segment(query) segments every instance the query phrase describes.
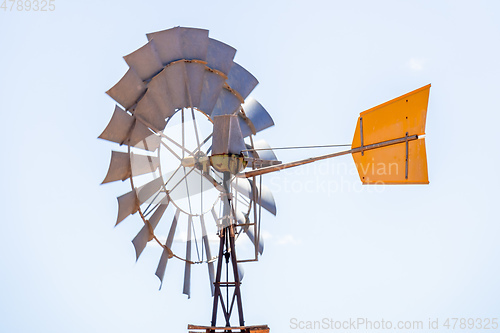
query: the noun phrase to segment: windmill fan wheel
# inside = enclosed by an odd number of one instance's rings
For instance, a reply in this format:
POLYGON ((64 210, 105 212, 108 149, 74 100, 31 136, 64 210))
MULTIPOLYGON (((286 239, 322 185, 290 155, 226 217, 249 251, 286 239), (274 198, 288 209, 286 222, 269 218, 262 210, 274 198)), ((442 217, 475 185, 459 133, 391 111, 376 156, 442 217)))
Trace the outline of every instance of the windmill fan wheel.
POLYGON ((254 99, 248 96, 259 82, 253 75, 233 60, 236 50, 230 46, 209 37, 207 30, 191 28, 177 27, 171 29, 147 34, 148 43, 123 58, 129 66, 128 72, 106 93, 117 103, 109 123, 99 138, 116 143, 123 147, 122 151, 112 151, 109 169, 103 183, 130 180, 131 191, 118 197, 118 210, 117 225, 129 216, 138 213, 144 224, 133 241, 137 260, 149 242, 154 242, 163 248, 155 274, 163 281, 168 260, 175 258, 185 261, 183 292, 189 296, 192 264, 207 264, 211 289, 213 294, 215 250, 218 232, 224 227, 223 221, 229 219, 236 227, 236 235, 246 235, 240 243, 250 245, 256 257, 264 250, 259 226, 261 208, 276 215, 276 206, 270 190, 255 180, 235 177, 236 169, 231 173, 229 195, 223 189, 224 173, 211 162, 215 150, 220 148, 220 140, 224 141, 230 151, 235 150, 243 164, 236 168, 255 168, 277 160, 273 152, 269 150, 257 153, 254 149, 270 147, 264 140, 255 140, 254 136, 274 124, 270 114, 254 99), (230 197, 232 203, 230 216, 223 216, 222 203, 230 197))

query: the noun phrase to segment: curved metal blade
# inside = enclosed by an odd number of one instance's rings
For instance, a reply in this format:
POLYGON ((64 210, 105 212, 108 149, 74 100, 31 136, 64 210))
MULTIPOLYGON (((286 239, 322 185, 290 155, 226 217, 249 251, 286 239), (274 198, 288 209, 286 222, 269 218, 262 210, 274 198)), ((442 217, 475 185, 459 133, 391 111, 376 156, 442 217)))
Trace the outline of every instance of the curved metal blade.
POLYGON ((131 108, 144 93, 146 90, 146 86, 141 79, 136 73, 133 69, 129 69, 119 82, 106 92, 107 94, 126 109, 131 108))
POLYGON ((168 94, 171 99, 172 104, 174 108, 181 108, 189 106, 187 91, 186 76, 186 67, 184 62, 176 62, 164 68, 164 69, 160 74, 166 82, 168 89, 169 94, 168 94))
POLYGON ((262 140, 255 141, 254 144, 254 149, 257 149, 256 150, 253 155, 257 155, 258 158, 262 160, 269 160, 276 161, 278 160, 276 156, 270 146, 265 140, 261 139, 262 140), (264 150, 258 150, 260 149, 266 149, 264 150))
POLYGON ((241 107, 241 102, 239 98, 227 89, 222 89, 215 104, 214 108, 212 112, 212 117, 216 116, 233 114, 241 107))
POLYGON ((228 75, 227 83, 230 87, 238 92, 244 100, 258 84, 258 81, 253 75, 240 65, 234 62, 228 75))
POLYGON ((210 246, 207 233, 204 218, 204 214, 200 215, 200 220, 202 231, 203 242, 205 249, 207 257, 207 263, 209 278, 210 287, 212 295, 213 297, 215 289, 214 283, 215 279, 215 275, 213 262, 209 262, 212 258, 210 246))
POLYGON ((156 76, 149 82, 148 86, 148 90, 143 98, 147 96, 154 102, 163 116, 163 120, 170 117, 175 113, 175 108, 171 98, 168 90, 168 86, 166 76, 162 74, 156 76))
POLYGON ((160 131, 164 129, 166 125, 165 117, 164 117, 163 113, 152 97, 152 94, 146 93, 143 97, 138 103, 135 109, 134 114, 137 118, 141 118, 150 125, 154 127, 155 131, 160 131))
POLYGON ((163 185, 163 180, 161 176, 148 183, 121 196, 116 199, 118 199, 119 207, 118 215, 116 225, 118 224, 128 216, 137 212, 140 206, 153 196, 157 192, 161 189, 163 185))
POLYGON ((208 30, 193 28, 175 27, 175 28, 147 34, 148 40, 154 40, 155 42, 158 53, 164 65, 180 59, 184 59, 191 60, 195 59, 202 60, 206 60, 209 40, 208 35, 208 30))
POLYGON ((155 274, 159 279, 161 283, 160 286, 160 290, 162 285, 165 272, 168 259, 172 256, 167 249, 171 249, 175 233, 180 212, 180 209, 177 209, 173 219, 165 245, 155 274))
POLYGON ((152 134, 142 140, 138 142, 134 145, 134 147, 150 151, 154 151, 159 147, 161 142, 161 138, 158 135, 152 134))
POLYGON ((156 50, 155 44, 153 40, 151 40, 140 48, 133 52, 128 55, 124 56, 125 61, 137 74, 143 81, 150 79, 161 71, 163 67, 163 64, 156 50))
POLYGON ((155 134, 145 125, 139 120, 136 120, 133 128, 130 135, 130 145, 139 148, 147 150, 152 151, 156 150, 159 146, 160 142, 160 138, 155 134))
POLYGON ((128 153, 125 153, 116 151, 112 151, 112 154, 109 167, 107 174, 105 178, 101 184, 103 184, 115 181, 120 180, 124 181, 131 176, 130 157, 128 153))
MULTIPOLYGON (((253 226, 248 226, 248 225, 242 227, 245 233, 248 237, 254 246, 257 246, 253 226)), ((248 219, 241 211, 237 211, 236 214, 237 221, 240 225, 249 223, 248 219)), ((258 248, 258 252, 262 255, 264 247, 264 243, 262 238, 260 236, 259 241, 258 248)))
POLYGON ((140 175, 148 173, 153 172, 159 168, 160 162, 159 158, 156 156, 149 156, 145 155, 135 154, 131 152, 129 159, 131 170, 131 175, 134 176, 140 175))
POLYGON ((207 57, 207 66, 211 68, 222 72, 227 76, 233 64, 233 59, 237 50, 226 44, 214 39, 209 38, 207 57))
MULTIPOLYGON (((248 228, 245 232, 248 237, 253 244, 257 243, 256 242, 255 234, 254 233, 253 228, 248 228)), ((259 239, 258 247, 258 251, 261 256, 263 254, 264 246, 264 242, 261 236, 259 239)))
POLYGON ((205 69, 205 65, 202 63, 185 63, 186 71, 186 78, 188 86, 188 96, 189 104, 184 106, 196 107, 200 106, 201 99, 204 80, 205 69))
POLYGON ((237 63, 233 63, 226 82, 230 88, 234 90, 237 94, 234 94, 227 89, 222 89, 219 96, 212 113, 214 115, 234 114, 240 107, 242 102, 250 93, 258 83, 257 79, 250 73, 237 63), (239 94, 241 96, 235 96, 239 94))
MULTIPOLYGON (((241 224, 245 224, 249 222, 247 218, 244 213, 238 210, 235 212, 236 216, 237 223, 241 225, 241 224)), ((245 229, 249 227, 247 226, 242 227, 245 229)))
POLYGON ((115 226, 117 225, 127 217, 132 214, 134 214, 139 210, 139 205, 136 194, 135 190, 133 190, 117 198, 119 206, 117 220, 115 226))
POLYGON ((191 268, 191 238, 192 220, 192 216, 190 215, 189 214, 188 221, 187 239, 186 246, 186 258, 184 276, 183 294, 186 294, 190 299, 190 290, 191 268))
MULTIPOLYGON (((276 205, 271 191, 263 184, 260 192, 258 183, 256 186, 257 194, 257 203, 261 205, 265 209, 272 214, 276 216, 276 205), (259 198, 259 194, 262 196, 259 198)), ((233 182, 232 185, 237 191, 248 198, 253 199, 252 182, 251 180, 247 179, 247 181, 240 181, 245 178, 239 178, 237 182, 233 182)))
POLYGON ((171 116, 175 113, 175 108, 173 104, 172 99, 168 90, 168 84, 165 76, 162 71, 160 74, 156 76, 150 81, 148 85, 148 89, 144 97, 148 96, 156 105, 163 116, 163 119, 169 118, 171 116))
POLYGON ((134 122, 134 118, 116 104, 112 117, 104 131, 100 134, 98 138, 114 142, 121 144, 120 145, 124 143, 128 137, 131 128, 134 122))
POLYGON ((165 65, 173 61, 182 59, 182 53, 180 41, 180 27, 176 27, 170 29, 152 33, 146 34, 149 41, 154 40, 156 48, 163 65, 165 65))
POLYGON ((195 59, 202 60, 206 60, 209 41, 209 36, 208 38, 209 31, 204 29, 180 27, 180 41, 182 52, 183 59, 191 60, 195 59))
MULTIPOLYGON (((269 212, 274 215, 276 215, 276 204, 273 195, 271 191, 267 186, 263 185, 260 187, 257 183, 255 187, 257 189, 258 193, 258 204, 259 204, 265 209, 269 212)), ((250 186, 250 188, 253 188, 253 184, 252 180, 249 180, 250 186)))
POLYGON ((145 224, 144 225, 136 236, 132 241, 135 249, 136 255, 136 259, 137 261, 146 246, 147 242, 151 241, 153 238, 152 232, 154 231, 166 209, 168 206, 168 201, 166 204, 162 204, 158 206, 158 207, 149 220, 149 225, 145 224))
POLYGON ((141 205, 146 202, 163 187, 164 182, 162 177, 159 177, 136 189, 137 197, 139 205, 141 205))
POLYGON ((198 109, 210 116, 212 113, 219 96, 224 89, 223 88, 225 82, 225 78, 213 72, 206 70, 205 71, 203 82, 203 86, 201 96, 200 104, 198 109))
POLYGON ((159 146, 160 142, 160 138, 153 133, 148 127, 133 117, 117 105, 116 106, 113 115, 105 130, 100 134, 98 138, 117 143, 121 145, 126 143, 130 135, 130 144, 135 147, 152 151, 156 150, 159 146))
POLYGON ((244 275, 244 270, 242 266, 241 265, 241 264, 237 266, 238 274, 240 283, 243 279, 244 275))
MULTIPOLYGON (((255 128, 257 133, 265 129, 274 125, 274 123, 271 117, 261 104, 254 99, 249 97, 242 106, 246 116, 251 122, 255 128)), ((250 128, 246 123, 244 119, 240 119, 240 124, 244 137, 248 136, 253 133, 250 128)))

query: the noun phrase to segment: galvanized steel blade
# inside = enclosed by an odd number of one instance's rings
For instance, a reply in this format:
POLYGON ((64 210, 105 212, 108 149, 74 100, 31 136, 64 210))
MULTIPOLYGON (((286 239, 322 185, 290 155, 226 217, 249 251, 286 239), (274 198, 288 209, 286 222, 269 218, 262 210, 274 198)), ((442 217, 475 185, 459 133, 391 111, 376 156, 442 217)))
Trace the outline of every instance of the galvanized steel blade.
POLYGON ((242 226, 243 230, 248 237, 252 243, 256 248, 258 245, 258 251, 261 256, 263 253, 264 247, 264 243, 262 237, 259 238, 259 242, 257 246, 256 241, 256 239, 253 228, 252 226, 246 225, 250 222, 249 220, 244 213, 240 211, 236 211, 236 216, 238 224, 242 226))
MULTIPOLYGON (((257 204, 259 204, 265 209, 272 214, 276 216, 276 205, 272 193, 268 187, 263 184, 261 190, 259 190, 259 186, 257 183, 255 187, 257 190, 257 204)), ((253 190, 252 181, 248 179, 245 181, 240 181, 247 178, 240 178, 237 182, 233 182, 233 187, 240 193, 249 199, 253 199, 253 190)))
POLYGON ((198 109, 203 112, 209 116, 211 116, 216 103, 220 95, 223 90, 224 83, 226 78, 216 73, 206 70, 205 71, 203 81, 201 97, 200 104, 198 109))
POLYGON ((181 47, 183 59, 191 60, 195 59, 200 60, 206 60, 208 47, 209 43, 209 36, 208 38, 209 31, 204 29, 180 27, 180 37, 181 47))
POLYGON ((166 65, 174 61, 183 59, 190 60, 206 60, 209 41, 208 34, 208 30, 193 28, 175 27, 175 28, 147 34, 148 41, 154 40, 155 42, 156 49, 163 64, 166 65))
POLYGON ((160 58, 155 46, 155 42, 152 40, 140 48, 133 52, 128 55, 124 56, 124 59, 131 69, 132 68, 143 81, 150 79, 161 71, 163 67, 163 64, 160 58))
POLYGON ((210 287, 212 296, 214 296, 214 292, 215 288, 214 283, 215 279, 215 275, 213 261, 211 261, 212 257, 211 252, 210 245, 207 233, 203 214, 201 214, 200 217, 200 221, 202 230, 202 234, 204 246, 207 258, 207 263, 209 279, 210 287))
POLYGON ((134 147, 150 151, 155 151, 160 145, 161 139, 158 135, 154 133, 144 124, 140 121, 136 120, 133 128, 130 135, 130 140, 129 144, 134 147))
POLYGON ((256 188, 258 192, 258 202, 256 202, 269 212, 274 215, 276 215, 276 204, 273 195, 271 191, 267 186, 255 184, 255 186, 253 186, 253 181, 249 179, 250 187, 252 188, 256 188))
POLYGON ((192 248, 191 244, 192 224, 192 216, 190 215, 189 214, 188 221, 187 239, 186 246, 186 260, 185 264, 184 277, 183 294, 186 294, 190 299, 190 291, 191 269, 191 252, 192 248))
POLYGON ((164 129, 166 125, 165 117, 162 111, 153 98, 153 94, 146 93, 143 97, 138 103, 135 109, 134 114, 135 118, 141 118, 145 122, 149 124, 153 127, 155 131, 160 131, 164 129))
POLYGON ((129 135, 131 128, 134 123, 134 118, 116 104, 112 117, 104 131, 100 134, 99 138, 102 139, 120 144, 120 145, 124 143, 127 139, 129 135))
POLYGON ((242 103, 258 83, 257 79, 245 69, 237 63, 233 63, 226 82, 229 88, 222 90, 216 103, 212 115, 220 115, 233 114, 240 108, 242 103))
POLYGON ((163 65, 182 59, 191 60, 206 60, 209 41, 208 34, 208 30, 193 28, 175 27, 175 28, 147 34, 148 40, 154 40, 159 55, 163 65))
POLYGON ((144 174, 153 172, 157 170, 160 164, 159 157, 155 156, 144 155, 138 154, 131 152, 130 155, 129 160, 131 168, 131 175, 134 176, 142 175, 144 174))
POLYGON ((137 198, 139 205, 141 205, 149 200, 154 195, 160 190, 164 187, 163 186, 164 182, 162 177, 159 177, 155 179, 136 189, 137 198))
MULTIPOLYGON (((261 131, 274 125, 274 122, 269 114, 265 109, 259 102, 254 99, 250 97, 243 103, 242 108, 246 116, 253 126, 256 133, 261 131)), ((252 129, 246 121, 242 117, 240 120, 240 124, 244 138, 252 134, 252 129)))
POLYGON ((235 113, 241 106, 242 101, 234 94, 228 90, 224 88, 220 92, 217 100, 211 114, 212 117, 222 115, 227 115, 235 113))
POLYGON ((241 264, 237 266, 238 274, 240 283, 243 279, 244 275, 244 270, 242 266, 241 265, 241 264))
POLYGON ((154 40, 156 48, 163 65, 165 65, 173 61, 179 60, 183 58, 180 40, 180 27, 176 27, 170 29, 146 34, 149 41, 154 40))
POLYGON ((168 83, 166 77, 162 72, 157 75, 149 82, 147 91, 144 98, 147 96, 155 103, 162 115, 164 119, 171 117, 175 113, 175 109, 172 98, 168 89, 168 83))
POLYGON ((112 98, 126 109, 128 109, 135 105, 138 99, 143 95, 146 90, 146 86, 141 79, 136 73, 133 69, 129 69, 119 82, 106 92, 112 98))
POLYGON ((166 83, 173 107, 177 109, 183 108, 189 106, 189 102, 188 98, 186 76, 186 66, 185 62, 179 61, 180 62, 175 62, 164 68, 164 70, 159 74, 166 83))
POLYGON ((134 246, 136 254, 136 260, 137 260, 145 248, 147 243, 152 240, 154 235, 153 233, 165 211, 168 206, 168 201, 167 203, 159 205, 151 217, 148 221, 149 225, 146 223, 141 229, 132 242, 134 246))
MULTIPOLYGON (((245 231, 245 233, 253 244, 255 245, 256 243, 256 238, 254 233, 253 228, 247 228, 245 231)), ((263 254, 264 246, 264 242, 261 236, 260 238, 259 236, 258 251, 261 256, 263 254)))
POLYGON ((106 176, 102 183, 103 184, 115 181, 120 180, 124 181, 131 176, 130 155, 126 153, 116 151, 112 151, 112 154, 108 171, 106 176))
POLYGON ((205 64, 201 63, 194 62, 185 64, 186 70, 186 79, 188 87, 188 97, 189 103, 185 107, 189 106, 192 107, 199 107, 201 102, 202 91, 203 87, 205 70, 205 64))
POLYGON ((252 152, 252 156, 258 155, 255 157, 264 160, 272 161, 276 161, 278 160, 275 154, 268 143, 264 140, 263 139, 255 141, 254 142, 253 150, 254 149, 256 150, 252 152))
POLYGON ((258 80, 248 71, 240 65, 234 62, 228 75, 227 84, 233 89, 238 92, 244 101, 251 92, 258 84, 258 80))
POLYGON ((160 290, 162 285, 167 263, 167 262, 171 255, 170 249, 171 249, 175 233, 177 226, 178 219, 180 214, 180 209, 177 209, 172 222, 164 247, 157 269, 155 275, 161 280, 160 290))
POLYGON ((233 59, 236 53, 236 49, 224 43, 214 39, 209 39, 207 58, 207 66, 212 69, 220 71, 227 76, 233 64, 233 59))
POLYGON ((115 225, 117 225, 127 217, 132 214, 136 213, 139 209, 139 205, 136 194, 135 189, 117 198, 119 207, 118 212, 117 220, 115 225))

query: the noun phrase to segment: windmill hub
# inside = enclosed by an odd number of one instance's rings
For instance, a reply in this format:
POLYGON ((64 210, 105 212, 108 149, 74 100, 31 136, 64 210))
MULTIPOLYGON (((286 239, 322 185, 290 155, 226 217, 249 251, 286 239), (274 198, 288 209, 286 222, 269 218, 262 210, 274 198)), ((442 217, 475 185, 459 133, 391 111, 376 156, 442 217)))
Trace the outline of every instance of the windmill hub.
POLYGON ((194 167, 204 172, 208 172, 210 168, 210 161, 208 157, 203 151, 198 151, 200 152, 195 153, 194 158, 195 162, 194 167))
POLYGON ((188 156, 182 159, 181 162, 182 166, 190 168, 195 168, 201 171, 205 172, 209 172, 210 168, 210 162, 209 158, 206 154, 206 153, 202 151, 198 151, 192 156, 188 156))
POLYGON ((222 172, 228 172, 232 174, 236 174, 244 170, 247 164, 247 161, 245 161, 243 155, 229 154, 219 154, 210 156, 210 161, 212 165, 217 171, 222 172))

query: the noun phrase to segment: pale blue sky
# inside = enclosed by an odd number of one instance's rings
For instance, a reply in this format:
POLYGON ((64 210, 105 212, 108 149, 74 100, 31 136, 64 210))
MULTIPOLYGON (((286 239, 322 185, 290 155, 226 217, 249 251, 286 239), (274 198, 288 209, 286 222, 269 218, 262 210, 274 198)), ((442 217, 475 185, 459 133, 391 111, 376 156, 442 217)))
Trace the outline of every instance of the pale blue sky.
MULTIPOLYGON (((55 12, 0 12, 0 104, 4 147, 0 172, 2 183, 0 245, 0 332, 184 332, 188 323, 209 324, 211 305, 205 267, 195 267, 190 301, 182 293, 183 263, 169 263, 163 290, 154 274, 159 253, 146 250, 137 263, 131 241, 142 223, 135 215, 113 229, 117 211, 116 196, 128 191, 128 183, 99 186, 106 173, 113 144, 96 139, 109 121, 115 103, 104 93, 123 75, 127 67, 122 57, 146 43, 145 34, 179 25, 209 29, 210 35, 238 49, 235 60, 255 75, 261 83, 252 94, 273 116, 276 126, 259 134, 273 146, 342 143, 350 143, 359 112, 431 82, 427 127, 427 146, 430 186, 361 187, 350 156, 264 177, 278 204, 278 216, 265 215, 262 227, 267 236, 264 255, 258 263, 246 265, 242 291, 247 324, 269 324, 273 332, 292 332, 289 319, 320 320, 324 317, 427 321, 429 317, 498 317, 500 312, 500 223, 497 215, 500 159, 497 138, 500 110, 497 99, 500 89, 500 3, 496 1, 267 1, 238 2, 220 1, 55 1, 55 12)), ((311 156, 311 151, 279 152, 278 157, 285 161, 311 156)))

